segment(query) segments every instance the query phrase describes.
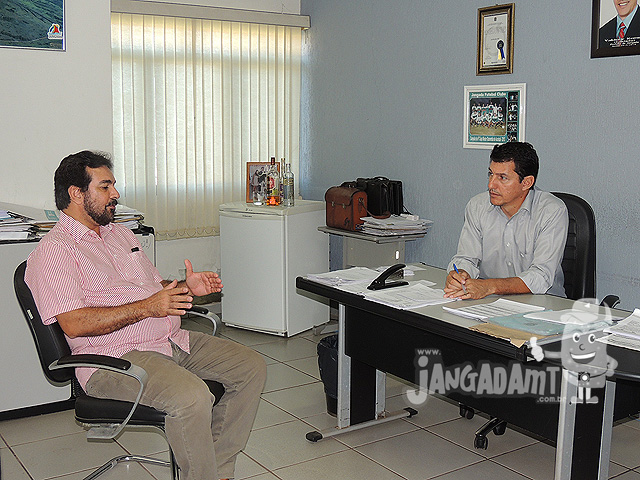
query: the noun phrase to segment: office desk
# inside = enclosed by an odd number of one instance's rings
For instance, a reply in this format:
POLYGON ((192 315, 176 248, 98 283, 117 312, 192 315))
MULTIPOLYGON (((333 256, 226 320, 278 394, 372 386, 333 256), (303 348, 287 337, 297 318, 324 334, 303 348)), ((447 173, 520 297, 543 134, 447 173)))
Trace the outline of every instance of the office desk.
MULTIPOLYGON (((478 369, 486 361, 493 367, 511 368, 522 363, 531 372, 561 371, 561 363, 536 362, 527 357, 527 346, 518 348, 506 340, 484 335, 468 328, 478 322, 443 311, 442 305, 424 307, 416 310, 401 310, 365 300, 359 296, 298 277, 297 288, 339 302, 338 428, 333 432, 323 432, 324 436, 374 423, 379 419, 386 419, 384 373, 390 373, 413 383, 419 383, 419 350, 439 353, 439 359, 445 367, 469 364, 478 369)), ((627 381, 640 377, 640 367, 633 363, 634 353, 615 352, 621 356, 618 376, 607 381, 606 388, 590 392, 601 400, 595 405, 572 405, 567 402, 540 402, 540 396, 478 395, 462 391, 447 392, 447 397, 545 438, 557 441, 556 479, 607 478, 612 421, 640 411, 640 391, 635 384, 627 381)), ((511 299, 555 310, 571 308, 574 301, 547 295, 513 295, 511 299)), ((564 374, 557 374, 554 382, 545 385, 543 397, 564 395, 567 400, 577 391, 564 374)), ((437 282, 436 288, 443 287, 446 274, 442 269, 426 266, 424 271, 417 272, 415 279, 425 278, 437 282)), ((550 350, 559 349, 559 342, 545 346, 550 350)), ((466 304, 493 301, 489 298, 476 301, 465 301, 466 304)))

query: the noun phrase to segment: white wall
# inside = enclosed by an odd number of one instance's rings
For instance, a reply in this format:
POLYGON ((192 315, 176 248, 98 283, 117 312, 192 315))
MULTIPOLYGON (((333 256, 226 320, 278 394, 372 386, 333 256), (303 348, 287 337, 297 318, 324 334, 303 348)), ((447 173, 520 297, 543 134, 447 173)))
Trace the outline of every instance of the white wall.
MULTIPOLYGON (((66 52, 7 48, 0 48, 0 90, 2 101, 2 112, 0 119, 1 144, 2 148, 0 184, 0 201, 37 207, 53 208, 53 174, 61 159, 71 153, 86 149, 112 151, 111 64, 110 41, 110 0, 65 0, 65 14, 66 52)), ((160 271, 167 278, 178 277, 186 251, 195 268, 216 270, 219 265, 219 237, 157 242, 156 258, 160 271)), ((176 3, 186 3, 218 7, 237 8, 280 13, 300 13, 300 0, 190 0, 176 3)))
POLYGON ((9 48, 0 48, 0 89, 2 100, 2 112, 0 119, 2 146, 0 185, 0 201, 38 207, 53 206, 53 173, 64 156, 87 148, 110 151, 112 147, 111 72, 110 51, 110 0, 65 0, 66 52, 9 48))

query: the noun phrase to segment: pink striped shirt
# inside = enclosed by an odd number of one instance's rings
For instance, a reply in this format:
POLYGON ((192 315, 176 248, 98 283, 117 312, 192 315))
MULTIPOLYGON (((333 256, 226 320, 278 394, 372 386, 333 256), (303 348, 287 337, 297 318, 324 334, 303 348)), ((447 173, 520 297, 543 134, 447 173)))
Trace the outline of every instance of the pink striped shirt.
MULTIPOLYGON (((101 307, 118 306, 147 298, 162 288, 160 274, 147 257, 134 234, 127 228, 113 223, 100 228, 100 235, 62 212, 60 220, 42 240, 28 258, 25 279, 32 292, 44 324, 50 324, 56 321, 56 315, 86 307, 101 307)), ((180 317, 168 316, 163 318, 147 318, 109 334, 86 337, 66 338, 73 354, 91 353, 119 357, 133 350, 158 352, 168 356, 172 355, 170 340, 185 351, 189 351, 189 333, 180 328, 180 317)), ((83 388, 95 369, 77 368, 76 375, 83 388)))

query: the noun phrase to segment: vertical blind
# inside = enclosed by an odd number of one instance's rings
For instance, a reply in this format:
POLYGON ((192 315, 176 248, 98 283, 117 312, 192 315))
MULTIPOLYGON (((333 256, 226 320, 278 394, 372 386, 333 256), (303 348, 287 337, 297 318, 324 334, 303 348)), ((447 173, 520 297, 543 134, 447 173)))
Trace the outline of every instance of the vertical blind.
POLYGON ((114 166, 121 202, 145 213, 145 222, 155 227, 157 239, 182 238, 215 234, 219 230, 218 207, 221 203, 245 200, 247 162, 267 162, 271 156, 287 159, 296 175, 299 170, 299 128, 301 45, 301 28, 173 17, 112 13, 112 58, 114 166))

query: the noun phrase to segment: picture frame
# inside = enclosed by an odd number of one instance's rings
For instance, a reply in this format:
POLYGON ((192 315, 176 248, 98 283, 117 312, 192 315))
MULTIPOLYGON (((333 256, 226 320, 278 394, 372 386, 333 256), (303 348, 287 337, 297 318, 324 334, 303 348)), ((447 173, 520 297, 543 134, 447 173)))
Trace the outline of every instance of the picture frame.
POLYGON ((35 2, 28 0, 14 0, 11 4, 11 8, 7 7, 3 13, 3 17, 0 23, 0 47, 49 50, 56 51, 65 51, 66 47, 65 30, 65 9, 64 0, 49 0, 45 2, 35 2))
POLYGON ((516 84, 464 86, 464 107, 463 148, 491 149, 494 145, 511 141, 525 141, 525 133, 526 83, 514 83, 516 84))
POLYGON ((514 31, 514 3, 481 8, 478 11, 477 64, 476 75, 509 74, 513 73, 514 31))
POLYGON ((626 25, 624 38, 620 39, 618 35, 618 15, 623 23, 628 13, 632 12, 635 6, 633 2, 620 6, 616 6, 613 0, 593 0, 592 11, 591 57, 596 58, 635 55, 640 55, 640 9, 636 11, 630 23, 626 25))
MULTIPOLYGON (((270 162, 247 162, 246 167, 246 202, 250 203, 254 202, 254 192, 256 195, 256 200, 260 194, 262 197, 262 201, 265 201, 264 195, 266 195, 266 175, 270 167, 270 162)), ((280 164, 276 161, 276 167, 279 173, 280 171, 280 164)))

